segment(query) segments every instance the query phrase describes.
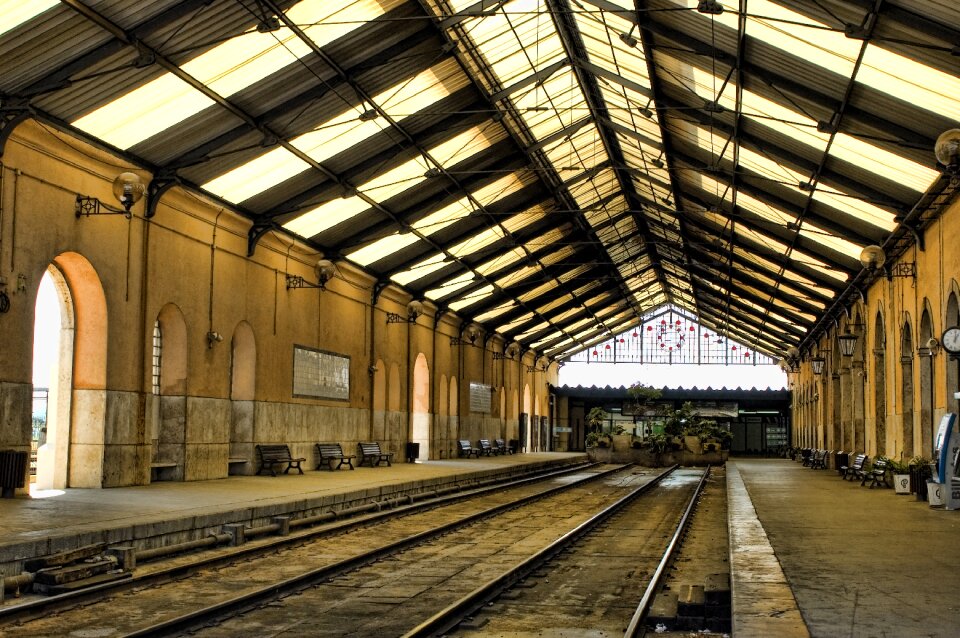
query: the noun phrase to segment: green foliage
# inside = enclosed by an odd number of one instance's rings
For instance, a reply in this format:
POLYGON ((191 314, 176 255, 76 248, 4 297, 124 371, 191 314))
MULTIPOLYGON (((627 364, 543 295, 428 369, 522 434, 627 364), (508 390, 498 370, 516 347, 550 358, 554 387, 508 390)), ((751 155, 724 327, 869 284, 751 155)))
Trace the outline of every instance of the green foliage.
POLYGON ((608 417, 608 414, 602 409, 604 408, 598 406, 591 409, 586 416, 586 421, 592 431, 599 431, 608 417))
POLYGON ((599 446, 604 447, 608 446, 611 440, 609 434, 596 431, 592 431, 587 434, 585 438, 586 447, 597 447, 599 446))
POLYGON ((929 465, 934 462, 930 459, 921 455, 917 455, 910 459, 909 464, 911 466, 924 466, 929 465))
POLYGON ((879 457, 878 461, 885 458, 887 462, 887 466, 888 470, 895 474, 909 474, 909 466, 905 463, 889 458, 883 457, 879 457))
POLYGON ((694 408, 691 402, 685 402, 680 409, 667 413, 664 425, 664 432, 669 436, 696 436, 701 443, 711 440, 716 440, 720 445, 720 449, 729 449, 733 436, 729 430, 719 425, 713 420, 702 417, 694 408))
POLYGON ((631 385, 628 389, 628 394, 637 408, 644 406, 662 396, 662 391, 651 386, 644 385, 643 383, 638 382, 631 385))

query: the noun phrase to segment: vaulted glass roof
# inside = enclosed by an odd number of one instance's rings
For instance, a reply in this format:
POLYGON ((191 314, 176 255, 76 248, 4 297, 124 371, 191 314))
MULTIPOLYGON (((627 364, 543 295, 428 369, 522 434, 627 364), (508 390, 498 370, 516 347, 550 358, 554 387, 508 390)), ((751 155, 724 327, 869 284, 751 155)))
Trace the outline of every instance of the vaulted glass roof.
POLYGON ((960 121, 960 7, 933 0, 741 0, 737 3, 693 0, 258 0, 0 1, 0 104, 110 145, 150 170, 236 210, 251 220, 250 247, 269 229, 297 236, 331 258, 346 260, 453 313, 556 359, 586 350, 667 307, 759 353, 775 357, 807 341, 843 309, 867 278, 858 258, 865 245, 882 244, 891 258, 906 249, 930 218, 935 195, 949 187, 931 153, 935 137, 960 121))

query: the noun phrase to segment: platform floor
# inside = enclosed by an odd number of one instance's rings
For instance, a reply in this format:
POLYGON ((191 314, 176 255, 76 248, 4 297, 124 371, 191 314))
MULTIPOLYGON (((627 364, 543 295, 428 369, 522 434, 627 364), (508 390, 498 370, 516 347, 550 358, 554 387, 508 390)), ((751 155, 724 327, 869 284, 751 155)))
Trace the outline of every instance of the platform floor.
MULTIPOLYGON (((842 481, 834 470, 812 470, 787 459, 737 459, 727 463, 729 520, 736 520, 734 510, 744 510, 731 496, 738 477, 794 597, 810 635, 816 638, 858 637, 952 637, 960 634, 960 511, 935 510, 911 495, 896 495, 892 489, 860 487, 859 482, 842 481)), ((731 532, 734 611, 752 609, 755 615, 764 614, 764 601, 771 603, 765 613, 787 617, 792 613, 776 604, 782 590, 771 577, 765 593, 768 577, 750 570, 736 570, 737 554, 751 557, 742 564, 757 566, 763 563, 763 548, 745 540, 738 548, 731 532), (751 598, 745 598, 744 584, 753 582, 751 598)), ((785 621, 776 633, 738 632, 735 618, 735 636, 794 636, 785 621)))
MULTIPOLYGON (((726 465, 735 636, 755 637, 944 637, 960 635, 960 573, 957 549, 960 545, 960 512, 936 510, 910 496, 896 496, 892 489, 871 489, 841 480, 833 470, 813 470, 783 459, 733 459, 726 465)), ((215 518, 226 513, 368 492, 372 494, 397 486, 464 480, 521 464, 568 463, 584 454, 545 453, 463 460, 449 460, 332 472, 308 471, 303 475, 241 477, 199 482, 161 482, 147 486, 101 490, 72 489, 50 494, 37 493, 34 498, 0 499, 0 553, 33 545, 37 550, 68 538, 94 538, 105 530, 121 530, 141 526, 161 526, 172 520, 215 518)))

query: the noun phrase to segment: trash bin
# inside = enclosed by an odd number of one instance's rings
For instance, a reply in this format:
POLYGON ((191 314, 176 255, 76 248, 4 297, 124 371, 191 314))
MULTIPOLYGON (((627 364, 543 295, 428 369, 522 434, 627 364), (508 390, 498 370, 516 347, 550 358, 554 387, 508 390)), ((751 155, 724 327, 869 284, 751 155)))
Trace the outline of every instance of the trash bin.
POLYGON ((909 465, 911 491, 914 492, 918 501, 927 501, 928 497, 927 480, 932 478, 932 467, 928 464, 923 464, 919 465, 909 465))
POLYGON ((840 451, 835 454, 835 464, 834 469, 839 472, 841 467, 847 466, 849 463, 849 453, 840 451))
POLYGON ((509 444, 509 446, 513 454, 517 454, 519 451, 519 440, 515 439, 510 439, 509 444))
POLYGON ((419 458, 420 442, 408 442, 406 445, 406 456, 407 462, 414 463, 419 458))

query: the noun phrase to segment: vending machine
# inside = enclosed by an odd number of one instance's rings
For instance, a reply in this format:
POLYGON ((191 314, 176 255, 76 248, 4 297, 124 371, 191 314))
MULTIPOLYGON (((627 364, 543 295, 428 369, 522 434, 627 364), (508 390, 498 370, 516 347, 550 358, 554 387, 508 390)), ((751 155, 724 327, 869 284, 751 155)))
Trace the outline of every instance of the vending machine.
POLYGON ((937 465, 936 482, 928 487, 940 491, 940 496, 946 510, 960 509, 960 479, 957 475, 958 455, 960 455, 960 434, 958 430, 957 415, 953 413, 947 413, 942 418, 939 426, 934 446, 937 465))

